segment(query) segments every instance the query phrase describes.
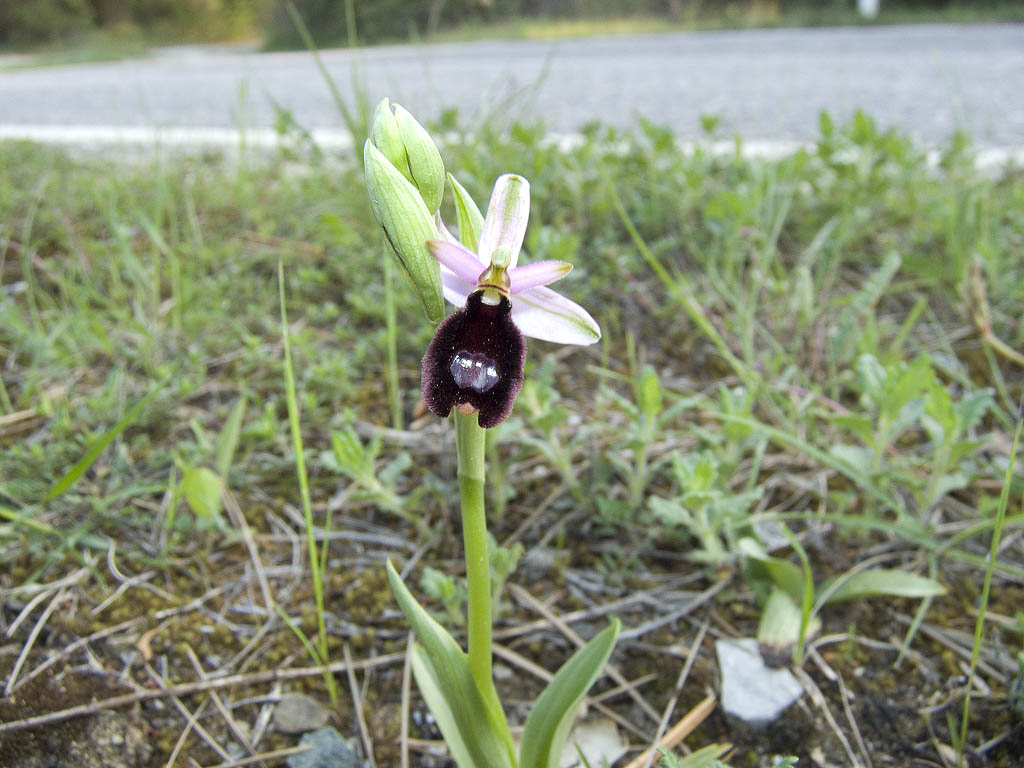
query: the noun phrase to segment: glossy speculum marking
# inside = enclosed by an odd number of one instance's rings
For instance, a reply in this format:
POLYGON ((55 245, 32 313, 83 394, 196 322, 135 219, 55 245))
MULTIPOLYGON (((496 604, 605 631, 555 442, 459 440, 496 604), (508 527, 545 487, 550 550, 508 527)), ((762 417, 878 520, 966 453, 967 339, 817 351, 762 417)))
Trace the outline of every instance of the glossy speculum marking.
POLYGON ((465 307, 452 314, 441 323, 423 358, 422 371, 422 385, 425 402, 432 412, 443 417, 448 415, 453 407, 478 411, 480 427, 494 427, 509 415, 515 398, 522 386, 525 357, 525 341, 511 318, 511 302, 504 295, 496 305, 482 301, 482 290, 469 294, 465 307))
POLYGON ((472 353, 462 349, 455 355, 449 368, 451 375, 459 388, 470 388, 481 393, 487 392, 500 381, 496 363, 491 359, 480 353, 472 353))

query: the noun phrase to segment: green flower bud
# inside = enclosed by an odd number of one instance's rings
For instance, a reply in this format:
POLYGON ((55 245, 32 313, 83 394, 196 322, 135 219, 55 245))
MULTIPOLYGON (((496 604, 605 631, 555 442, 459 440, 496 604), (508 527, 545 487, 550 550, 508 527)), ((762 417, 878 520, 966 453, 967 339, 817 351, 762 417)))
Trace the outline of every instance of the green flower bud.
POLYGON ((411 182, 415 183, 409 168, 409 160, 398 122, 386 97, 376 107, 370 129, 369 138, 377 149, 411 182))
POLYGON ((445 171, 440 154, 430 135, 412 116, 407 110, 395 104, 395 117, 407 155, 411 180, 420 192, 429 211, 433 214, 439 210, 443 196, 445 181, 445 171))
POLYGON ((437 238, 437 227, 420 193, 374 144, 369 138, 364 145, 364 167, 368 192, 373 213, 390 247, 397 257, 421 301, 427 318, 435 325, 443 319, 445 310, 438 264, 428 249, 427 241, 437 238))

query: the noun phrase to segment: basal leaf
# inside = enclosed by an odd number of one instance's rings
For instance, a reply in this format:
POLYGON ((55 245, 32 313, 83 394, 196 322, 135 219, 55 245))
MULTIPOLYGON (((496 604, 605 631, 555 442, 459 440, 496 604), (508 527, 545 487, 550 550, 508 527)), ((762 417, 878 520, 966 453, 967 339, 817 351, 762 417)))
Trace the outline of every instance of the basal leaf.
POLYGON ((870 443, 873 438, 873 433, 874 425, 872 420, 863 415, 850 413, 833 416, 831 418, 832 423, 838 427, 847 429, 854 433, 866 443, 870 443))
POLYGON ((387 575, 393 591, 405 616, 412 626, 423 653, 413 657, 418 684, 460 768, 514 768, 515 760, 512 740, 496 697, 485 696, 479 689, 473 677, 466 655, 451 636, 416 600, 406 587, 389 560, 387 564, 387 575), (461 756, 454 750, 462 750, 461 756))
MULTIPOLYGON (((892 596, 918 598, 932 597, 944 594, 946 590, 941 584, 932 579, 896 569, 879 569, 861 571, 846 578, 840 577, 842 582, 829 596, 825 602, 831 603, 864 597, 881 596, 892 596)), ((824 594, 830 587, 830 583, 822 586, 818 594, 824 594)))
POLYGON ((863 354, 856 361, 855 368, 859 387, 862 393, 877 405, 880 399, 887 374, 886 370, 873 355, 863 354))
POLYGON ((870 450, 861 446, 847 444, 837 443, 829 446, 829 454, 836 459, 845 463, 860 473, 867 474, 870 472, 872 465, 872 454, 870 450))
MULTIPOLYGON (((421 693, 443 736, 452 758, 459 768, 484 768, 488 765, 477 744, 472 744, 473 738, 465 735, 461 716, 452 705, 445 691, 451 687, 451 681, 443 681, 444 672, 439 672, 431 662, 429 654, 424 647, 417 643, 413 646, 411 659, 413 673, 421 693)), ((465 673, 468 677, 469 684, 473 684, 472 675, 466 663, 465 673)))
POLYGON ((804 575, 800 568, 787 560, 768 555, 763 546, 757 540, 745 537, 739 540, 737 544, 739 552, 749 558, 755 566, 753 570, 756 578, 762 579, 766 578, 775 586, 799 604, 803 598, 805 590, 805 580, 804 575))
POLYGON ((587 691, 598 677, 613 649, 620 627, 619 621, 614 619, 611 625, 593 638, 570 658, 555 675, 534 705, 527 719, 524 729, 520 757, 520 768, 558 768, 560 756, 578 707, 587 691))

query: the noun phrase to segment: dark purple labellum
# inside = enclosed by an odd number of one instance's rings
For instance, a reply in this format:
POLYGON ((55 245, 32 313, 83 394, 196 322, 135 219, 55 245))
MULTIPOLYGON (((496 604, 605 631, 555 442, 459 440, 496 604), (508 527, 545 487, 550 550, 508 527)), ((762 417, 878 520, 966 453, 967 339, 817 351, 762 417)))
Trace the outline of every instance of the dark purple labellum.
POLYGON ((482 302, 482 291, 477 291, 469 295, 465 308, 455 312, 442 322, 428 348, 422 362, 422 390, 427 407, 438 416, 446 417, 454 406, 469 406, 479 412, 479 425, 486 428, 495 426, 509 416, 514 401, 522 386, 525 357, 525 341, 511 318, 511 302, 503 295, 496 306, 482 302))

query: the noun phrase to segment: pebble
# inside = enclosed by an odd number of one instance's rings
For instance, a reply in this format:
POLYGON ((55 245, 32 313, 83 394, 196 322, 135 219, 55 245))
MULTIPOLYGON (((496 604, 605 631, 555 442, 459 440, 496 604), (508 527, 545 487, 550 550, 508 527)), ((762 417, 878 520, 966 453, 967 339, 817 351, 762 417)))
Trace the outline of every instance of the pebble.
POLYGON ((721 703, 725 713, 752 725, 764 726, 774 722, 784 710, 797 700, 803 693, 803 687, 788 668, 769 668, 763 660, 757 640, 753 638, 721 639, 716 644, 721 680, 721 703))
POLYGON ((310 746, 307 751, 291 755, 286 761, 287 768, 357 768, 357 755, 333 727, 326 727, 303 735, 298 746, 310 746))
POLYGON ((290 734, 297 734, 313 731, 326 725, 329 717, 328 711, 322 704, 312 697, 299 693, 289 693, 282 696, 274 709, 273 718, 274 725, 279 732, 290 734))

